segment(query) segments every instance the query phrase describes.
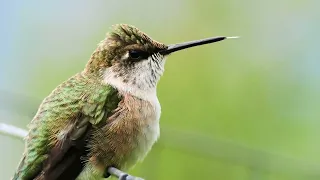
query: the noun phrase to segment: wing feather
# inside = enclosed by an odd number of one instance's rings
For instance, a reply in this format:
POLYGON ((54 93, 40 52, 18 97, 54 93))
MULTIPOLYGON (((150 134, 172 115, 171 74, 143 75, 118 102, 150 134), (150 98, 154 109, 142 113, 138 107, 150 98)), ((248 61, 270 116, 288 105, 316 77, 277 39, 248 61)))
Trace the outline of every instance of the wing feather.
POLYGON ((86 154, 89 151, 86 145, 91 133, 92 128, 108 116, 113 109, 115 109, 119 101, 118 92, 110 86, 99 83, 93 79, 88 79, 79 73, 58 86, 41 104, 36 115, 30 123, 28 136, 26 140, 26 146, 24 155, 16 172, 13 179, 25 180, 36 179, 54 180, 59 179, 74 179, 81 172, 86 154))

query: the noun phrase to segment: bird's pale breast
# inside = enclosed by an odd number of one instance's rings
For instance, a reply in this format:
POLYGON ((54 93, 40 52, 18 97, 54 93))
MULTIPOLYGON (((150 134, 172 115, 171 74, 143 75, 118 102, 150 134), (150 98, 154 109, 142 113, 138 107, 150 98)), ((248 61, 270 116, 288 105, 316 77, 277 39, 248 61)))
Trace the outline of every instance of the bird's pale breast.
POLYGON ((88 172, 89 167, 91 172, 93 171, 101 171, 109 166, 114 166, 122 170, 126 170, 130 168, 140 160, 142 160, 151 148, 158 138, 160 132, 159 125, 160 111, 161 111, 159 102, 157 100, 152 102, 143 100, 133 96, 125 94, 114 114, 108 118, 107 123, 103 128, 97 128, 90 143, 91 145, 91 151, 89 155, 89 159, 87 169, 83 172, 88 172))

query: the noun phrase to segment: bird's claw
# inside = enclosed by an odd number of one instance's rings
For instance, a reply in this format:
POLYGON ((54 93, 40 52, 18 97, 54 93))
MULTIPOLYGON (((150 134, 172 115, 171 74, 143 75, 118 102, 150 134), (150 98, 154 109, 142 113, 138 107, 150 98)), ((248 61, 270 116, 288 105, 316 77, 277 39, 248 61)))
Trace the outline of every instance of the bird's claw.
POLYGON ((144 179, 137 177, 132 176, 114 167, 109 167, 108 169, 108 173, 114 176, 118 177, 118 180, 144 180, 144 179))
POLYGON ((145 180, 139 177, 135 177, 128 174, 124 174, 120 176, 119 179, 120 180, 145 180))
POLYGON ((119 180, 127 180, 128 176, 128 174, 123 174, 119 176, 119 180))

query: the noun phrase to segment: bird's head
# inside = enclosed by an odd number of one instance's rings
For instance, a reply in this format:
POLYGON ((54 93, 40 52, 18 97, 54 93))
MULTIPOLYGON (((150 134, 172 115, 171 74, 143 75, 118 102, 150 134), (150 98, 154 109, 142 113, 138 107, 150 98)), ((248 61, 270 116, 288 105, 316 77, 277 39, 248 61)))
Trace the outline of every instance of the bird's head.
POLYGON ((211 43, 225 39, 226 37, 211 38, 179 44, 167 45, 156 41, 150 38, 149 36, 133 26, 124 24, 119 24, 114 26, 112 31, 108 33, 106 38, 100 42, 97 48, 92 55, 86 67, 84 72, 101 78, 102 82, 111 85, 121 91, 132 94, 146 100, 144 97, 149 95, 153 96, 156 92, 156 87, 159 80, 164 71, 165 60, 166 56, 176 51, 195 46, 204 44, 211 43))

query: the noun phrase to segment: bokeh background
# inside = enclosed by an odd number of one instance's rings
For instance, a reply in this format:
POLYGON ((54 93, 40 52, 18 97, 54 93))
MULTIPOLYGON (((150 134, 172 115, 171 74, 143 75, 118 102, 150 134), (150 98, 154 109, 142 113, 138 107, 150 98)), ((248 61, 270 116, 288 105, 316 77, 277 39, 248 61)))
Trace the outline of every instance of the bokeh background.
MULTIPOLYGON (((320 109, 320 53, 319 49, 320 15, 319 9, 320 1, 312 0, 301 1, 283 0, 256 1, 252 0, 214 0, 200 1, 194 0, 128 1, 64 1, 58 0, 49 2, 39 1, 1 1, 0 2, 0 121, 25 128, 34 115, 41 100, 47 95, 60 83, 77 72, 81 71, 98 43, 102 40, 112 24, 121 23, 133 24, 157 40, 168 44, 219 35, 232 36, 236 35, 242 38, 194 48, 169 56, 166 66, 166 71, 158 86, 158 95, 162 106, 161 129, 161 138, 144 161, 136 166, 131 173, 149 180, 205 179, 248 180, 305 180, 320 179, 320 109)), ((0 135, 0 179, 5 180, 11 177, 21 157, 25 145, 18 139, 0 135)))

